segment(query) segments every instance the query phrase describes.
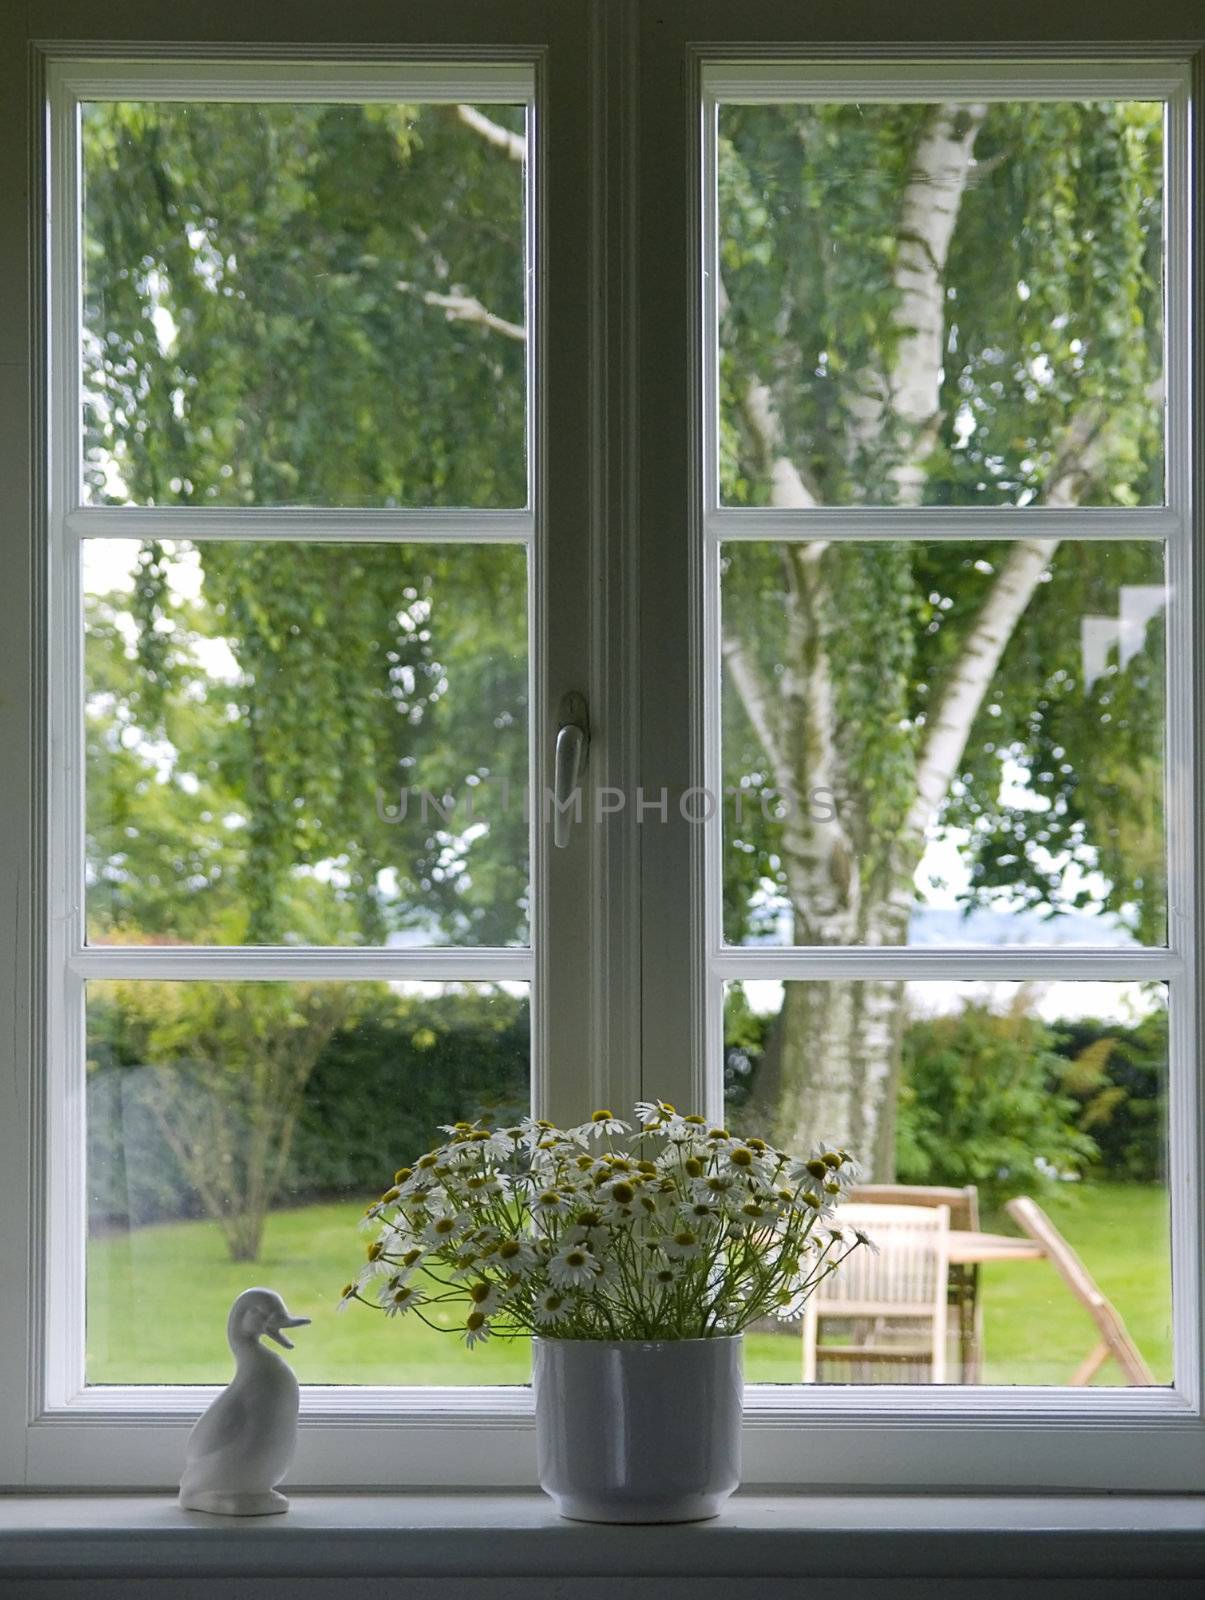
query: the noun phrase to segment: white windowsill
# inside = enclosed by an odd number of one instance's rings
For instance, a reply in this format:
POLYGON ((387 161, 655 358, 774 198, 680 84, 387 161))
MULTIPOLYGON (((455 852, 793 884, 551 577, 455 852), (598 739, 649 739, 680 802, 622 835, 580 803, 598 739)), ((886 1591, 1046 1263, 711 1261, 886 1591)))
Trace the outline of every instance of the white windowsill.
POLYGON ((707 1593, 716 1581, 755 1577, 919 1577, 1097 1578, 1174 1585, 1157 1592, 1175 1593, 1205 1566, 1205 1498, 1190 1496, 934 1496, 738 1495, 720 1520, 665 1528, 580 1525, 560 1519, 543 1495, 525 1493, 295 1495, 288 1516, 254 1519, 215 1518, 180 1511, 169 1496, 0 1496, 0 1588, 36 1577, 217 1578, 237 1572, 308 1579, 404 1574, 411 1579, 585 1578, 592 1574, 648 1580, 655 1595, 674 1579, 695 1578, 707 1593))

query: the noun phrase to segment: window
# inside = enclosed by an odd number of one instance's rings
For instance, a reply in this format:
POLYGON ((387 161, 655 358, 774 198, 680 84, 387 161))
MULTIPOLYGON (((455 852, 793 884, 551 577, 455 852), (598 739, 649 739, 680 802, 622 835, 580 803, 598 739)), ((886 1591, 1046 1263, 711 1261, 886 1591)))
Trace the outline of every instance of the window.
POLYGON ((56 1486, 171 1482, 188 1422, 226 1365, 208 1330, 240 1287, 264 1278, 323 1322, 295 1363, 305 1385, 298 1483, 527 1483, 534 1474, 524 1349, 465 1353, 452 1338, 332 1316, 362 1197, 441 1121, 530 1105, 559 1120, 658 1094, 794 1144, 848 1143, 876 1181, 974 1183, 984 1231, 1009 1231, 1008 1196, 1035 1191, 1107 1286, 1132 1271, 1125 1311, 1154 1383, 1069 1385, 1094 1336, 1044 1264, 969 1265, 964 1381, 888 1382, 858 1364, 804 1384, 801 1328, 756 1330, 747 1342, 749 1482, 1191 1487, 1201 1428, 1195 619, 1200 611, 1189 190, 1199 157, 1183 46, 871 51, 783 39, 771 6, 743 19, 739 44, 688 6, 543 10, 522 0, 485 23, 473 8, 332 47, 193 37, 134 46, 40 43, 34 106, 45 106, 47 254, 32 297, 45 333, 45 423, 35 427, 39 761, 31 959, 33 1290, 20 1481, 56 1486), (580 819, 554 830, 553 747, 559 725, 586 715, 591 738, 580 819))
MULTIPOLYGON (((1170 884, 1190 882, 1175 793, 1188 759, 1167 716, 1165 678, 1189 659, 1189 621, 1181 606, 1189 530, 1164 429, 1183 401, 1168 395, 1165 344, 1177 345, 1175 236, 1165 232, 1165 193, 1178 161, 1175 88, 1144 97, 1134 73, 1035 82, 1025 68, 923 75, 912 69, 794 69, 705 69, 704 611, 707 618, 709 791, 729 797, 708 861, 711 1061, 726 1060, 724 1118, 770 1124, 794 1148, 824 1137, 858 1150, 876 1182, 975 1178, 979 1203, 997 1209, 1009 1187, 1046 1185, 1072 1232, 1091 1237, 1085 1210, 1117 1206, 1140 1257, 1159 1266, 1147 1289, 1153 1381, 1170 1384, 1173 1364, 1166 1109, 1167 1056, 1192 993, 1166 919, 1170 884), (1094 1073, 1130 1028, 1154 1048, 1148 1183, 1062 1201, 1080 1138, 1106 1138, 1119 1087, 1094 1073), (1079 1089, 1085 1108, 1058 1133, 1042 1120, 1079 1089)), ((1067 1383, 1050 1343, 1058 1306, 1034 1287, 1029 1326, 1015 1329, 984 1295, 986 1377, 1005 1384, 1067 1383)))

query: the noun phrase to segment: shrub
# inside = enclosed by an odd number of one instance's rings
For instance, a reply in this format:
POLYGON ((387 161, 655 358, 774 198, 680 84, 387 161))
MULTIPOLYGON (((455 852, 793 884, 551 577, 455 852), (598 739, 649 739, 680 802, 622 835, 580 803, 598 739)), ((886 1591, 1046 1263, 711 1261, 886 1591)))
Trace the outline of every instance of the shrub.
POLYGON ((980 1003, 967 1003, 959 1014, 915 1021, 905 1030, 897 1125, 897 1178, 904 1183, 976 1184, 989 1208, 1015 1193, 1034 1193, 1067 1174, 1077 1176, 1098 1156, 1095 1141, 1077 1125, 1079 1102, 1058 1087, 1065 1063, 1055 1054, 1052 1031, 1018 1006, 1001 1014, 980 1003))
POLYGON ((1092 1137, 1097 1146, 1099 1171, 1113 1179, 1159 1184, 1165 1180, 1166 1090, 1168 1027, 1167 1010, 1161 1007, 1131 1026, 1088 1018, 1061 1020, 1052 1027, 1061 1061, 1059 1087, 1078 1103, 1078 1126, 1092 1137))

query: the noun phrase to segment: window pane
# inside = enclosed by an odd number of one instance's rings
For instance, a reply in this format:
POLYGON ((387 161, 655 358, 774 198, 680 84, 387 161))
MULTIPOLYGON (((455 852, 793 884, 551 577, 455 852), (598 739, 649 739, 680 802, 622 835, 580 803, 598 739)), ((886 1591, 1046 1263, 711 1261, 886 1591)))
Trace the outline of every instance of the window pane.
POLYGON ((733 505, 1136 504, 1163 501, 1162 382, 1162 105, 1120 102, 723 105, 719 112, 721 498, 733 505))
POLYGON ((729 543, 722 555, 725 936, 737 944, 1163 944, 1166 937, 1164 776, 1166 590, 1162 546, 1144 541, 729 543))
POLYGON ((160 103, 88 103, 82 114, 84 494, 93 504, 521 507, 526 501, 523 107, 512 106, 160 103))
POLYGON ((517 546, 183 542, 146 544, 100 539, 85 544, 88 930, 94 943, 502 944, 527 942, 528 829, 524 804, 528 757, 526 552, 517 546))
MULTIPOLYGON (((1116 1309, 1156 1384, 1171 1382, 1171 1289, 1166 1168, 1168 1011, 1162 984, 1045 981, 1030 984, 866 981, 733 983, 726 989, 725 1118, 736 1131, 770 1133, 787 1148, 805 1151, 820 1139, 850 1148, 876 1183, 907 1185, 903 1194, 855 1194, 859 1222, 880 1243, 881 1255, 868 1261, 870 1298, 913 1311, 819 1320, 819 1345, 853 1344, 872 1353, 858 1363, 839 1355, 819 1363, 821 1381, 933 1382, 936 1317, 924 1257, 942 1251, 954 1264, 947 1282, 946 1382, 1068 1385, 1102 1337, 1084 1301, 1040 1254, 1006 1258, 1026 1237, 1006 1206, 1019 1195, 1036 1202, 1116 1309), (921 1197, 906 1190, 933 1185, 974 1189, 974 1197, 949 1196, 951 1235, 921 1245, 882 1208, 921 1197), (903 1344, 924 1352, 906 1364, 898 1359, 903 1344), (997 1243, 967 1238, 986 1231, 997 1243)), ((746 1363, 752 1381, 798 1382, 802 1372, 801 1326, 753 1330, 746 1363)), ((1123 1385, 1127 1374, 1111 1359, 1091 1377, 1097 1384, 1123 1385)))
MULTIPOLYGON (((400 1165, 441 1140, 438 1124, 481 1115, 508 1121, 530 1109, 527 986, 519 984, 101 982, 88 985, 88 1122, 87 1381, 92 1384, 225 1382, 232 1367, 224 1330, 234 1296, 250 1285, 270 1286, 313 1325, 298 1331, 290 1361, 301 1381, 326 1383, 473 1384, 528 1381, 528 1348, 519 1342, 468 1352, 457 1334, 430 1329, 414 1317, 389 1321, 360 1305, 334 1313, 342 1288, 365 1258, 366 1238, 356 1227, 366 1203, 378 1197, 400 1165)), ((437 1305, 432 1321, 448 1320, 437 1305)))

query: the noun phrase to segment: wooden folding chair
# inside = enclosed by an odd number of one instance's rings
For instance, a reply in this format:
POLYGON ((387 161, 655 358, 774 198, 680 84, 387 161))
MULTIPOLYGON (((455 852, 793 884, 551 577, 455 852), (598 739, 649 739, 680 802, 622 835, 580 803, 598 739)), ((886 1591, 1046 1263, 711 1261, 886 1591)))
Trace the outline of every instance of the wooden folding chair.
POLYGON ((1104 1295, 1074 1250, 1039 1206, 1029 1197, 1018 1197, 1006 1203, 1005 1211, 1029 1237, 1036 1241, 1075 1296, 1085 1306, 1100 1332, 1100 1341, 1086 1356, 1069 1381, 1070 1386, 1086 1386, 1110 1357, 1118 1362, 1129 1386, 1153 1386, 1155 1379, 1128 1332, 1121 1316, 1104 1295))
MULTIPOLYGON (((949 1208, 951 1230, 976 1232, 980 1227, 978 1192, 976 1185, 956 1186, 891 1184, 859 1184, 850 1190, 850 1200, 881 1205, 945 1206, 949 1208)), ((979 1383, 983 1354, 983 1315, 978 1293, 980 1269, 973 1263, 950 1263, 948 1277, 948 1303, 955 1315, 959 1358, 959 1381, 964 1384, 979 1383)))
POLYGON ((946 1367, 949 1208, 943 1205, 933 1207, 873 1205, 850 1202, 841 1207, 837 1220, 842 1229, 862 1228, 878 1247, 878 1254, 867 1248, 855 1250, 836 1273, 824 1280, 806 1304, 803 1328, 803 1381, 816 1382, 839 1372, 846 1382, 944 1382, 946 1367), (836 1323, 846 1338, 825 1337, 836 1323))

